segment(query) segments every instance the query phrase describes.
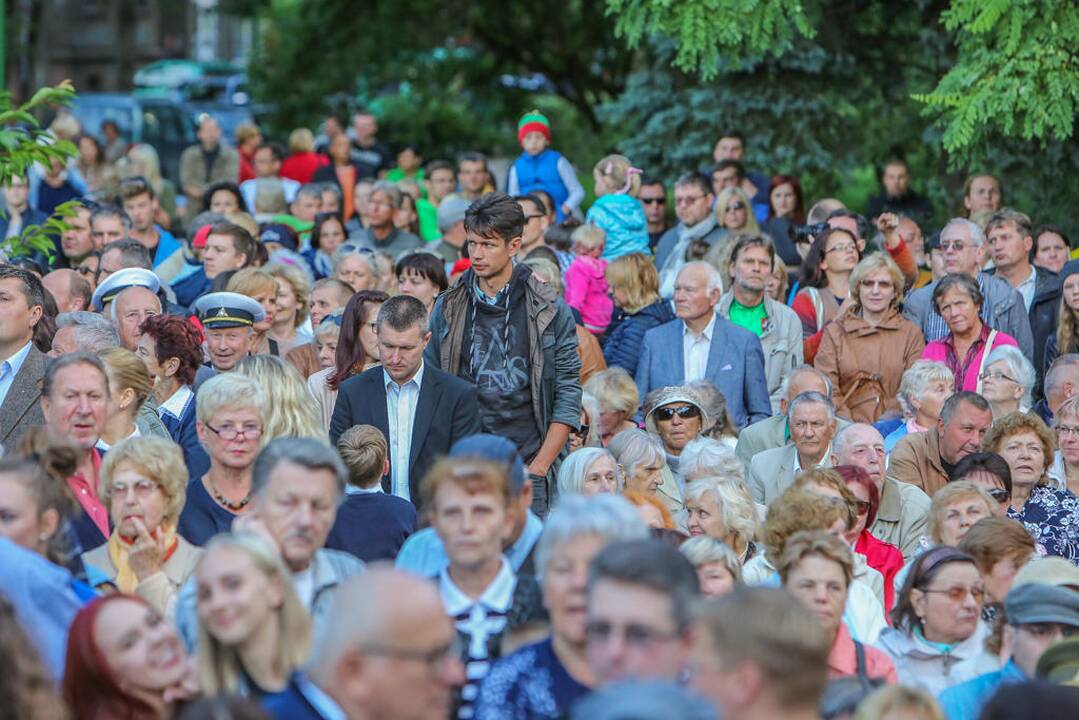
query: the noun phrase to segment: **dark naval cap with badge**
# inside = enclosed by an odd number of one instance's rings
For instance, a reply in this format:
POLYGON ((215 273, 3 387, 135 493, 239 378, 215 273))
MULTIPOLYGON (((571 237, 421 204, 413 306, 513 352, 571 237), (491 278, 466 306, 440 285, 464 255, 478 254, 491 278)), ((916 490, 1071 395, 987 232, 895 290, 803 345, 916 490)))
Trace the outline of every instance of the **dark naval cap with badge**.
POLYGON ((216 292, 207 294, 197 299, 192 307, 196 312, 200 321, 205 329, 218 329, 250 326, 265 319, 265 312, 260 304, 248 296, 232 292, 216 292))

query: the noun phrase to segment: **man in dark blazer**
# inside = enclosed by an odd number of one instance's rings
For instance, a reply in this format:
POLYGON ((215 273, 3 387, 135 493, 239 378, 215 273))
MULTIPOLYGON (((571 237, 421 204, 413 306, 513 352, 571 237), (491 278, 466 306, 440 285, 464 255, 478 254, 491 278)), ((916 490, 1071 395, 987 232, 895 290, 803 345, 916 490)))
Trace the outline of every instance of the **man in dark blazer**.
POLYGON ((667 386, 683 385, 702 379, 713 383, 724 396, 730 414, 739 428, 771 416, 771 406, 767 384, 762 346, 757 336, 719 316, 713 310, 721 295, 720 274, 708 263, 691 261, 678 273, 674 293, 674 302, 677 319, 649 330, 645 335, 636 373, 636 381, 642 400, 652 390, 667 386))
POLYGON ((389 443, 389 474, 383 478, 383 490, 410 500, 419 508, 419 484, 425 472, 438 457, 445 455, 456 440, 481 431, 477 393, 474 385, 423 362, 423 352, 430 338, 427 313, 422 302, 410 296, 402 295, 389 299, 380 309, 376 324, 382 365, 342 382, 331 420, 330 437, 334 445, 345 430, 357 424, 372 425, 382 431, 389 443))
POLYGON ((317 634, 306 674, 295 674, 284 691, 266 696, 262 707, 273 720, 315 720, 377 718, 450 717, 454 689, 465 682, 465 672, 455 650, 456 634, 452 621, 446 616, 436 583, 407 572, 374 565, 361 574, 353 576, 338 587, 325 624, 334 631, 317 634), (399 663, 421 663, 426 672, 401 672, 399 663))
POLYGON ((39 277, 25 270, 12 266, 2 266, 0 270, 0 442, 7 453, 13 452, 20 437, 32 427, 45 425, 45 421, 40 404, 42 378, 45 374, 46 358, 33 344, 33 336, 44 310, 44 289, 39 277))

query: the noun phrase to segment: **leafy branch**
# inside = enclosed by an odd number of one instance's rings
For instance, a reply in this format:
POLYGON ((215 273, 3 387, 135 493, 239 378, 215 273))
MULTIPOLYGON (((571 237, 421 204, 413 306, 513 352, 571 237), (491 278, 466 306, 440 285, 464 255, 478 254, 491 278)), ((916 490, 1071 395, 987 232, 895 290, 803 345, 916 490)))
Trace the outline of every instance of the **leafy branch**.
MULTIPOLYGON (((25 178, 29 169, 36 164, 48 168, 55 161, 65 164, 78 150, 70 141, 57 139, 41 126, 38 116, 47 108, 54 106, 69 106, 75 96, 75 90, 70 81, 66 80, 54 87, 42 87, 25 103, 14 106, 10 92, 0 92, 0 185, 6 185, 14 178, 25 178)), ((0 243, 0 248, 8 258, 39 251, 50 257, 55 247, 50 237, 58 235, 68 227, 62 218, 72 216, 75 202, 68 202, 58 207, 56 213, 43 224, 24 227, 18 237, 9 238, 0 243)))

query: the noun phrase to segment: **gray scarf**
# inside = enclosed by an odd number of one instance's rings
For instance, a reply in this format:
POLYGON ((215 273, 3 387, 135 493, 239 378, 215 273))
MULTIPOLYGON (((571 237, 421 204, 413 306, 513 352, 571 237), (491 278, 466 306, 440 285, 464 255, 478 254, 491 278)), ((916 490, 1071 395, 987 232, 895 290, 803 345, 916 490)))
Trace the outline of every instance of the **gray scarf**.
POLYGON ((714 213, 710 213, 705 219, 693 226, 686 226, 683 222, 678 226, 679 240, 665 260, 663 267, 659 269, 660 279, 660 295, 664 298, 672 298, 677 274, 685 263, 685 255, 692 241, 704 237, 714 230, 718 224, 714 213))

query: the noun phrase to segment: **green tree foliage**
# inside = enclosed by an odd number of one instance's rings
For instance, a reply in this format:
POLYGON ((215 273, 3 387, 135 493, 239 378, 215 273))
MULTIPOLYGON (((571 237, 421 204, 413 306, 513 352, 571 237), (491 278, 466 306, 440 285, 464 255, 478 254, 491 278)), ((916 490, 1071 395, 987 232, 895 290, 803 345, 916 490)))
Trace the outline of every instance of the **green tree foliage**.
POLYGON ((464 0, 372 0, 360 3, 343 0, 304 2, 297 0, 235 0, 232 8, 258 16, 263 38, 248 67, 257 97, 274 105, 271 123, 282 132, 301 124, 315 125, 331 110, 344 111, 360 103, 379 109, 388 138, 419 142, 433 156, 466 145, 488 150, 506 150, 515 147, 515 120, 535 103, 529 81, 543 76, 541 93, 556 97, 574 110, 575 121, 597 131, 595 105, 619 93, 634 58, 614 38, 613 23, 604 17, 604 4, 585 0, 565 0, 554 10, 542 3, 501 3, 464 0))
POLYGON ((993 0, 954 0, 941 17, 945 29, 956 34, 958 59, 932 92, 914 96, 928 106, 927 114, 937 119, 944 130, 942 140, 945 148, 960 157, 972 157, 996 136, 1044 141, 1063 141, 1072 137, 1079 98, 1079 4, 1067 1, 993 0))
MULTIPOLYGON (((10 93, 0 91, 0 185, 6 184, 14 177, 25 177, 29 168, 35 164, 48 166, 55 160, 64 162, 78 151, 70 141, 57 141, 41 127, 37 115, 50 106, 67 105, 74 99, 74 89, 70 82, 65 81, 57 86, 40 88, 25 104, 14 105, 10 93)), ((9 257, 24 255, 36 250, 50 256, 55 248, 50 236, 59 235, 66 227, 62 218, 71 212, 69 202, 58 207, 58 212, 41 226, 33 225, 24 227, 19 237, 9 238, 0 243, 0 249, 9 257)))
POLYGON ((788 49, 796 37, 812 38, 815 33, 801 1, 792 0, 607 0, 608 13, 616 17, 616 34, 625 39, 631 48, 637 48, 643 40, 656 35, 678 39, 677 48, 672 61, 675 67, 685 72, 699 71, 704 80, 713 79, 722 65, 740 58, 767 53, 778 56, 788 49))
MULTIPOLYGON (((943 130, 942 143, 956 163, 978 159, 988 146, 1001 138, 1061 142, 1072 137, 1079 96, 1079 4, 1068 0, 952 0, 948 2, 835 2, 831 0, 607 0, 608 11, 617 16, 617 28, 632 47, 656 33, 675 41, 674 66, 682 71, 698 73, 702 80, 711 80, 723 69, 765 53, 780 55, 794 50, 796 38, 811 38, 836 21, 849 27, 851 44, 862 41, 863 31, 843 18, 877 7, 890 15, 902 16, 914 6, 924 10, 925 19, 935 29, 947 32, 958 51, 947 71, 933 79, 934 89, 910 87, 912 95, 943 130)), ((919 46, 911 46, 891 60, 900 66, 918 54, 919 46)))

